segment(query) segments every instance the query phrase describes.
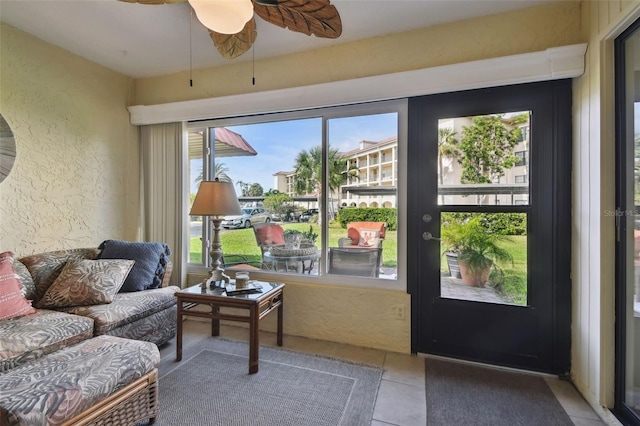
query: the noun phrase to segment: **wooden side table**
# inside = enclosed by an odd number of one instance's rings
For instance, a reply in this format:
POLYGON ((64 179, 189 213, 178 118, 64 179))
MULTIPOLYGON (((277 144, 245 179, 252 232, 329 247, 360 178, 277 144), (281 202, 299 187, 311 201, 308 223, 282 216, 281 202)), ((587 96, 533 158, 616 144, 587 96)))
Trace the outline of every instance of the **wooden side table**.
POLYGON ((282 347, 283 323, 283 293, 284 283, 273 283, 252 280, 251 283, 262 285, 262 293, 256 293, 233 295, 227 295, 223 289, 219 288, 203 290, 200 284, 176 292, 177 302, 177 338, 176 361, 181 361, 182 355, 183 316, 193 316, 211 319, 211 336, 218 336, 220 331, 220 320, 236 321, 249 323, 250 338, 249 343, 249 375, 258 372, 259 358, 259 321, 276 308, 278 313, 277 324, 277 345, 282 347), (221 307, 244 309, 248 311, 248 315, 241 315, 220 313, 221 307), (210 312, 195 310, 194 308, 199 305, 210 306, 210 312))

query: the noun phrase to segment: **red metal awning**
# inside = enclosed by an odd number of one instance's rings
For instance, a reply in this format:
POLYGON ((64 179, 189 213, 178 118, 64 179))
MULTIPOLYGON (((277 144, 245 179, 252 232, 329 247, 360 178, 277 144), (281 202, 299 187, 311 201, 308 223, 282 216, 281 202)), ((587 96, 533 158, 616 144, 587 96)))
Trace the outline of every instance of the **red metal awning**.
POLYGON ((215 156, 218 157, 247 156, 257 155, 257 153, 245 139, 241 135, 223 127, 215 128, 215 156))
MULTIPOLYGON (((239 134, 225 128, 215 128, 215 152, 214 154, 216 158, 242 156, 254 156, 258 154, 251 145, 239 134)), ((202 131, 189 132, 188 141, 190 159, 198 158, 202 158, 202 131)))

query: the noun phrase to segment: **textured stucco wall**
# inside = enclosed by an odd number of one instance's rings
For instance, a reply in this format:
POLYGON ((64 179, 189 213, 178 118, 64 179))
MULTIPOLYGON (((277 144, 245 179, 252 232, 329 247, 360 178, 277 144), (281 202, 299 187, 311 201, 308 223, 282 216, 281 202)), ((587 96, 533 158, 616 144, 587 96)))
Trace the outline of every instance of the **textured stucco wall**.
POLYGON ((547 48, 584 42, 580 29, 580 4, 576 1, 564 1, 532 8, 378 37, 296 54, 256 61, 255 65, 256 85, 252 86, 251 74, 252 70, 251 57, 247 54, 244 61, 231 63, 225 66, 193 71, 194 87, 189 87, 189 72, 137 80, 134 105, 148 105, 302 86, 371 76, 543 50, 547 48))
MULTIPOLYGON (((398 352, 409 353, 411 348, 410 311, 410 296, 403 292, 304 284, 289 283, 285 289, 285 333, 293 335, 302 336, 398 352), (401 310, 404 314, 401 319, 398 314, 401 310)), ((275 330, 275 323, 271 329, 275 330)))
POLYGON ((56 249, 95 246, 107 238, 136 239, 138 218, 138 130, 129 124, 127 107, 133 86, 130 79, 35 38, 8 25, 0 24, 0 111, 13 130, 17 146, 17 156, 13 170, 0 185, 0 251, 9 250, 21 255, 56 249))
MULTIPOLYGON (((411 329, 410 296, 404 292, 355 288, 330 285, 299 283, 287 281, 284 291, 284 334, 342 343, 396 352, 411 353, 411 329)), ((273 313, 261 320, 260 329, 273 332, 277 330, 277 316, 273 313)), ((188 276, 188 285, 193 285, 202 281, 202 276, 193 274, 188 276)), ((231 326, 247 326, 243 323, 229 322, 231 326)), ((202 307, 207 312, 209 307, 202 307)))

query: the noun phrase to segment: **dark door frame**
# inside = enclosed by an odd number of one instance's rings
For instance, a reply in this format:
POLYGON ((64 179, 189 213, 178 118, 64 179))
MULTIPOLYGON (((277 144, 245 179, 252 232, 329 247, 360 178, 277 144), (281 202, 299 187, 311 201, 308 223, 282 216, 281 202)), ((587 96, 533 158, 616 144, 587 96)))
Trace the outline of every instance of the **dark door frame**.
MULTIPOLYGON (((571 337, 571 230, 571 84, 570 80, 550 81, 417 97, 409 100, 408 158, 408 173, 410 177, 408 185, 408 290, 412 297, 412 352, 423 352, 563 375, 569 373, 571 337), (439 286, 436 293, 432 280, 439 268, 439 259, 427 258, 422 233, 426 231, 439 236, 439 223, 424 224, 422 216, 430 206, 437 206, 437 185, 426 184, 420 177, 425 169, 435 181, 437 156, 427 152, 429 144, 421 140, 424 136, 437 134, 437 119, 485 114, 491 112, 506 112, 532 110, 532 120, 545 123, 545 128, 536 130, 545 134, 537 139, 540 146, 531 151, 531 190, 532 204, 537 203, 530 216, 528 247, 528 298, 531 308, 519 319, 545 332, 536 354, 500 354, 489 351, 475 353, 436 341, 434 329, 439 326, 448 309, 459 309, 463 304, 478 314, 496 312, 495 319, 521 308, 507 305, 493 305, 439 298, 439 286), (439 319, 434 314, 434 306, 438 308, 439 319)), ((513 326, 510 332, 508 339, 517 336, 513 326)), ((452 330, 459 326, 452 324, 452 330)))
POLYGON ((625 166, 627 159, 627 149, 626 130, 627 126, 626 95, 626 63, 625 42, 640 29, 640 20, 637 20, 619 36, 615 40, 615 118, 616 122, 615 133, 616 195, 615 193, 616 217, 615 272, 615 359, 614 388, 614 405, 613 412, 624 425, 640 425, 640 418, 624 403, 626 384, 626 372, 627 326, 625 318, 627 317, 627 299, 626 295, 627 277, 627 244, 627 212, 633 211, 636 215, 636 205, 628 206, 626 196, 628 188, 628 170, 625 166))

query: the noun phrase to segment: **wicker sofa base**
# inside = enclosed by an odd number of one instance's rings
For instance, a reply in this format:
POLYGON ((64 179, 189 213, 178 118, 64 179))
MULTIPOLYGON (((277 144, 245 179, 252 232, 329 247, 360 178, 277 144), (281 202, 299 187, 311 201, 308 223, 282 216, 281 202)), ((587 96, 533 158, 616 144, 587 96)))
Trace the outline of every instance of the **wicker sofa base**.
POLYGON ((153 369, 152 371, 111 395, 63 424, 64 426, 97 425, 108 425, 112 426, 125 425, 132 425, 148 419, 150 425, 154 424, 158 413, 158 369, 153 369))

